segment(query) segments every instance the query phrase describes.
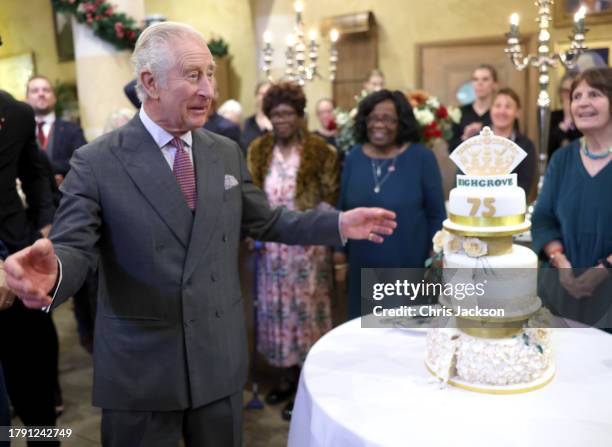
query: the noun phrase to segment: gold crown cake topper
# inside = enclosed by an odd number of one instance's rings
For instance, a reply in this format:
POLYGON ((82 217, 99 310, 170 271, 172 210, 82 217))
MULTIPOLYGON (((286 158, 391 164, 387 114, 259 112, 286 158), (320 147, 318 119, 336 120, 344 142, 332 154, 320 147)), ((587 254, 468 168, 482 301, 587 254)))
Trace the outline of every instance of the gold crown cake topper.
POLYGON ((478 176, 505 175, 510 174, 523 160, 528 155, 523 149, 511 140, 506 138, 494 135, 492 131, 489 127, 484 127, 479 135, 473 137, 466 140, 455 149, 450 156, 451 159, 464 174, 478 176))

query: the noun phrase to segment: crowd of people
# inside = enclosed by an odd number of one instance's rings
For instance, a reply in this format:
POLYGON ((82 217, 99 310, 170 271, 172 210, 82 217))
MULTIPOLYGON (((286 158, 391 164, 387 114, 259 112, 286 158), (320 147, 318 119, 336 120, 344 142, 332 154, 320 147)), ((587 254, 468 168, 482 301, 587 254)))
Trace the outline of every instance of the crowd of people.
MULTIPOLYGON (((298 376, 311 346, 332 327, 334 288, 347 283, 348 309, 339 322, 361 316, 372 305, 361 296, 361 268, 421 268, 432 255, 432 240, 447 215, 440 171, 432 151, 420 142, 420 127, 404 93, 387 89, 380 70, 369 73, 363 85, 368 94, 359 104, 354 129, 357 144, 344 155, 335 146, 334 100, 321 97, 316 103, 317 130, 310 133, 305 113, 307 99, 301 86, 288 81, 257 84, 254 114, 243 120, 244 111, 235 99, 217 106, 212 57, 201 34, 186 25, 168 22, 149 27, 140 37, 133 55, 137 78, 125 88, 139 112, 119 114, 110 126, 115 129, 87 145, 81 128, 54 115, 55 97, 50 80, 36 75, 26 84, 28 106, 0 92, 0 116, 6 118, 0 130, 0 203, 0 287, 0 425, 10 425, 7 396, 16 413, 27 426, 54 426, 63 406, 58 378, 58 340, 49 311, 73 296, 81 344, 95 356, 94 405, 102 407, 102 438, 105 446, 154 445, 184 437, 186 445, 240 445, 242 396, 248 363, 243 304, 238 275, 238 250, 259 249, 257 349, 269 364, 282 370, 280 382, 265 396, 269 405, 286 402, 281 416, 290 420, 298 376), (17 189, 17 178, 28 202, 26 209, 17 189)), ((555 146, 533 218, 533 250, 556 269, 562 290, 543 296, 544 302, 562 313, 568 307, 591 323, 609 302, 587 298, 611 293, 607 280, 612 256, 612 113, 612 69, 593 69, 564 79, 560 88, 563 108, 551 131, 561 149, 555 146)), ((474 102, 462 107, 462 117, 449 144, 449 152, 488 125, 496 134, 511 139, 526 151, 527 159, 517 167, 518 183, 528 194, 536 181, 536 146, 519 130, 520 97, 509 87, 499 87, 496 69, 481 64, 473 72, 474 102)))

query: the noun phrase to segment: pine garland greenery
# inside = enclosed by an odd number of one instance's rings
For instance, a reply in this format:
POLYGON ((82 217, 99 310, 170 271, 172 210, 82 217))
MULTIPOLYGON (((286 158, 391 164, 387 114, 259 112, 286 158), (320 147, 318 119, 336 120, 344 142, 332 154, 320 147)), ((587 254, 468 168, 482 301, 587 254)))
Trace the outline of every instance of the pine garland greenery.
POLYGON ((220 37, 216 38, 211 38, 208 42, 208 47, 211 53, 214 57, 221 58, 228 55, 228 44, 220 37))

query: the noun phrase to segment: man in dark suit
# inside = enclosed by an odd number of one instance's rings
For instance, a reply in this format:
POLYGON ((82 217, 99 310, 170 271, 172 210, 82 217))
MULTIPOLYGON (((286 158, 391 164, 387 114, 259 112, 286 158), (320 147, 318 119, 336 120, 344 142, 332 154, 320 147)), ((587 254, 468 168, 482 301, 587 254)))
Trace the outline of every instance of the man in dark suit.
POLYGON ((217 134, 224 136, 234 141, 240 146, 241 144, 241 134, 240 127, 235 123, 217 113, 218 99, 218 90, 216 85, 216 81, 214 81, 214 94, 209 111, 209 115, 204 125, 204 129, 206 129, 217 134))
POLYGON ((100 283, 94 345, 94 405, 103 407, 102 436, 104 446, 145 445, 149 447, 175 445, 183 434, 186 446, 241 446, 242 390, 246 381, 248 360, 243 305, 238 270, 238 254, 241 235, 293 244, 338 244, 344 238, 359 238, 379 242, 396 227, 394 212, 362 208, 340 214, 336 211, 295 212, 270 208, 263 192, 254 186, 237 143, 202 129, 212 97, 213 60, 202 35, 188 25, 166 22, 148 27, 140 36, 133 55, 143 107, 130 123, 75 152, 71 169, 62 186, 63 195, 50 240, 39 241, 6 260, 7 284, 28 307, 58 306, 81 285, 89 267, 99 262, 100 283))
POLYGON ((233 122, 217 113, 216 110, 209 116, 203 128, 210 131, 228 138, 240 145, 241 143, 241 136, 240 127, 233 122))
MULTIPOLYGON (((29 105, 14 100, 8 93, 0 91, 0 241, 4 242, 10 253, 24 248, 42 236, 48 236, 54 211, 49 183, 35 139, 34 115, 29 105), (26 213, 16 187, 16 178, 21 180, 22 188, 26 196, 30 213, 26 213), (28 216, 37 219, 32 222, 28 216)), ((53 398, 57 351, 57 341, 50 316, 41 311, 28 309, 17 301, 12 303, 0 284, 0 353, 0 357, 7 388, 15 410, 26 426, 54 426, 56 418, 53 398)))
POLYGON ((140 100, 138 97, 136 90, 137 80, 133 79, 127 83, 124 87, 124 93, 128 99, 134 106, 135 108, 140 109, 141 105, 142 105, 140 100))
POLYGON ((27 101, 34 109, 36 120, 36 135, 39 146, 47 156, 52 166, 56 180, 59 185, 70 168, 70 159, 74 151, 86 143, 81 127, 74 123, 56 117, 54 112, 57 101, 54 90, 48 78, 38 75, 31 78, 27 83, 26 96, 27 101))

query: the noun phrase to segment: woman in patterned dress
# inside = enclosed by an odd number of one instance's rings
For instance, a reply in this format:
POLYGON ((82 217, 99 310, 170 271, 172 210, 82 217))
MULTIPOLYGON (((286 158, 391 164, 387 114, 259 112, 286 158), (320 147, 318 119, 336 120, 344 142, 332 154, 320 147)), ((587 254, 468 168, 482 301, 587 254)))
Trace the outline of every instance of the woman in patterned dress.
MULTIPOLYGON (((292 398, 295 391, 300 367, 313 343, 332 328, 330 301, 332 285, 331 249, 323 246, 291 246, 275 243, 266 243, 260 263, 258 278, 258 350, 271 365, 285 369, 281 383, 266 396, 267 403, 274 404, 292 398)), ((272 123, 273 131, 254 140, 248 150, 248 166, 255 184, 264 190, 271 205, 301 211, 314 208, 333 208, 338 197, 339 187, 339 169, 335 150, 321 138, 308 132, 303 121, 306 98, 301 87, 294 83, 284 82, 271 86, 263 100, 263 111, 272 123)), ((284 419, 290 418, 293 404, 291 399, 282 412, 284 419)))

